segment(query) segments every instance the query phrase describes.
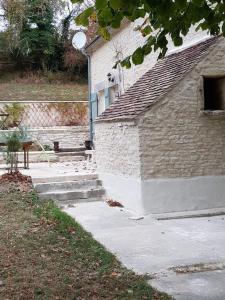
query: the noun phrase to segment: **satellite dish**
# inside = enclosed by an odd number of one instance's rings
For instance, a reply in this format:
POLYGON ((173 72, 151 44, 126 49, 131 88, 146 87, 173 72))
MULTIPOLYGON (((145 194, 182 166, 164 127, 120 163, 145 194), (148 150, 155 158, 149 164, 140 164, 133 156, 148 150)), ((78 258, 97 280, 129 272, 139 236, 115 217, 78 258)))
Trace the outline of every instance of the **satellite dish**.
POLYGON ((77 32, 74 36, 72 40, 72 44, 74 48, 78 50, 82 50, 85 46, 87 41, 87 38, 84 32, 82 31, 78 31, 80 32, 77 32))

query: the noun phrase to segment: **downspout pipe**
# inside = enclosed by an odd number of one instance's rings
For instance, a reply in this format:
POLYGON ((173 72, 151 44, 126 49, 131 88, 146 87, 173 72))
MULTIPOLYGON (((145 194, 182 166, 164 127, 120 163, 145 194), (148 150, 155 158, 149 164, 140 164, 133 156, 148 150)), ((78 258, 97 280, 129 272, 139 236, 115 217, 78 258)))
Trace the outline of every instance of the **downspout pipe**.
POLYGON ((93 144, 93 124, 92 109, 91 98, 92 86, 91 69, 91 56, 83 49, 82 53, 87 57, 88 63, 88 93, 89 111, 89 132, 90 130, 89 137, 90 140, 93 144))

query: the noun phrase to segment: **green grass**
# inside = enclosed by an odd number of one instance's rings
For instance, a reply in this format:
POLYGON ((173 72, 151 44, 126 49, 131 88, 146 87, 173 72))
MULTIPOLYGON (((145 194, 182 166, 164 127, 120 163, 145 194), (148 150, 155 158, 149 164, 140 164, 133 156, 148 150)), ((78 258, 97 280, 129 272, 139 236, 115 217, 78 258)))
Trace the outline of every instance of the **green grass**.
POLYGON ((43 83, 22 83, 10 82, 6 83, 0 83, 0 101, 60 101, 87 101, 88 97, 88 89, 86 84, 82 83, 83 84, 73 83, 61 83, 57 84, 53 83, 49 84, 43 83))
POLYGON ((62 211, 52 202, 41 203, 34 192, 23 193, 14 190, 10 192, 4 192, 0 194, 0 249, 1 253, 0 260, 0 299, 77 299, 165 299, 171 298, 154 290, 147 283, 147 277, 139 276, 121 266, 115 256, 109 252, 100 244, 72 218, 62 211))
POLYGON ((87 80, 75 74, 71 74, 67 72, 58 72, 54 73, 49 71, 48 72, 38 71, 15 71, 9 72, 5 71, 0 73, 0 101, 87 101, 88 95, 88 91, 87 80))

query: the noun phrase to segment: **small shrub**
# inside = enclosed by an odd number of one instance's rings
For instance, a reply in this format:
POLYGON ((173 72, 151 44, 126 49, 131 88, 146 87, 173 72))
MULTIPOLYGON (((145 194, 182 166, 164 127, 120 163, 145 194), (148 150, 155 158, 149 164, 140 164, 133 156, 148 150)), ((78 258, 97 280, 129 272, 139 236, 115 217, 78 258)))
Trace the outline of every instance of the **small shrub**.
POLYGON ((6 163, 8 166, 8 173, 13 174, 17 174, 18 172, 18 153, 22 148, 22 141, 29 139, 26 129, 22 128, 19 129, 12 132, 5 133, 1 133, 0 139, 1 138, 6 144, 6 155, 5 160, 6 158, 6 163))
POLYGON ((9 127, 18 127, 22 121, 23 115, 25 111, 25 106, 19 103, 12 103, 10 104, 6 104, 3 109, 9 116, 6 121, 6 126, 9 127))
POLYGON ((14 131, 13 133, 5 135, 6 143, 6 150, 7 154, 6 157, 6 162, 9 167, 8 172, 11 174, 17 173, 18 171, 18 152, 21 148, 22 147, 18 133, 19 132, 14 131))

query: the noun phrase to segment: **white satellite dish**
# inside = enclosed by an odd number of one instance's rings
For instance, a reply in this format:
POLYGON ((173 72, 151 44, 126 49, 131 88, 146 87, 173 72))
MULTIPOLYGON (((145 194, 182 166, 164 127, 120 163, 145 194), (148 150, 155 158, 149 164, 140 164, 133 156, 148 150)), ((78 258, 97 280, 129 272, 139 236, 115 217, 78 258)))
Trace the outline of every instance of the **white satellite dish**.
POLYGON ((87 38, 84 32, 82 31, 78 31, 80 32, 77 32, 74 36, 72 40, 72 44, 74 48, 78 50, 82 50, 85 46, 87 41, 87 38))

